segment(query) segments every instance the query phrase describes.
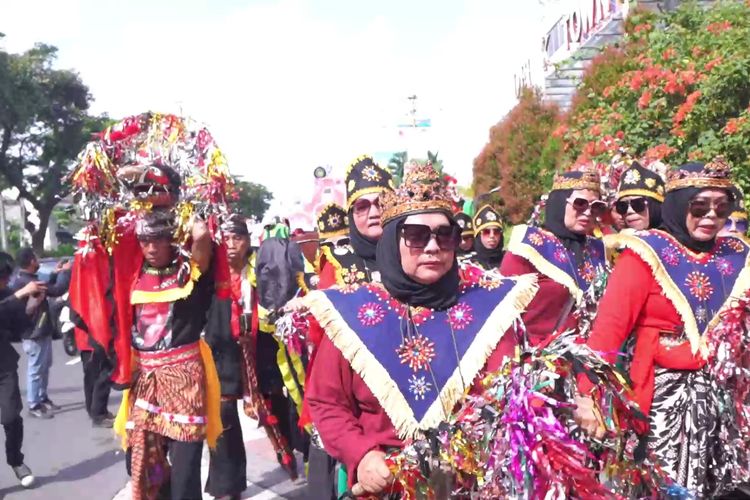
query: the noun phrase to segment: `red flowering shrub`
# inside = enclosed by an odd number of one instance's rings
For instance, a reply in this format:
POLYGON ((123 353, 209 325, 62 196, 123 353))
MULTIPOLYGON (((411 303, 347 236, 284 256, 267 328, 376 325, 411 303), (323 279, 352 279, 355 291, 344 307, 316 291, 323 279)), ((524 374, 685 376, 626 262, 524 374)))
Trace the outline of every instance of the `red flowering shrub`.
POLYGON ((473 170, 474 175, 473 186, 474 192, 480 195, 500 186, 500 190, 492 198, 507 220, 514 224, 525 221, 539 197, 548 188, 561 152, 561 143, 559 137, 566 134, 564 126, 560 127, 560 121, 557 108, 552 105, 542 104, 540 93, 531 89, 524 89, 517 105, 496 125, 490 131, 489 141, 475 160, 473 170))
POLYGON ((750 2, 725 2, 706 10, 689 3, 672 13, 660 15, 635 11, 627 19, 625 39, 615 48, 609 48, 593 61, 584 77, 570 112, 556 129, 556 137, 562 138, 564 155, 559 166, 588 162, 607 162, 618 144, 615 138, 639 156, 646 155, 676 165, 691 160, 707 160, 719 154, 725 155, 733 164, 735 176, 747 193, 750 186, 750 63, 750 2))

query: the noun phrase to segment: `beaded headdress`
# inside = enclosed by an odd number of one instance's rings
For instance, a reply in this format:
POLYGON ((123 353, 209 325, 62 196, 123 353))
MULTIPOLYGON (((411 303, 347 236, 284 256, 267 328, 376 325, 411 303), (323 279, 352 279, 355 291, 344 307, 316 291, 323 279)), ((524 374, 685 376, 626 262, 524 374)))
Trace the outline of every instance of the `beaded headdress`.
POLYGON ((583 190, 587 189, 592 191, 601 192, 601 181, 599 173, 594 170, 583 170, 579 171, 573 171, 555 175, 551 191, 560 190, 583 190))
POLYGON ((452 202, 451 196, 445 182, 437 171, 433 167, 431 162, 413 163, 408 165, 403 181, 395 191, 385 191, 380 194, 380 198, 382 211, 381 224, 384 225, 389 221, 402 215, 432 211, 442 211, 451 218, 453 217, 452 202))
POLYGON ((317 218, 317 224, 318 238, 322 240, 335 237, 348 235, 348 224, 347 213, 340 205, 333 203, 329 203, 322 209, 317 218))
POLYGON ((732 189, 734 185, 730 179, 731 167, 724 157, 720 156, 715 158, 700 169, 691 169, 679 167, 671 170, 668 175, 666 187, 667 192, 673 191, 690 187, 707 188, 732 189))

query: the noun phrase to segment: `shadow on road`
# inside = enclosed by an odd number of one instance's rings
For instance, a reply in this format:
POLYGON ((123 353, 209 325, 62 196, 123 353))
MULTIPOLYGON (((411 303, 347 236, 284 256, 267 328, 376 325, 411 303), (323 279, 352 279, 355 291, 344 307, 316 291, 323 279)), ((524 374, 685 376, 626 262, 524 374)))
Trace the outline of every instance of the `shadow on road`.
MULTIPOLYGON (((117 463, 124 461, 124 453, 116 454, 115 451, 107 451, 84 461, 64 468, 58 471, 55 475, 47 476, 36 476, 36 487, 52 483, 77 481, 88 478, 109 467, 117 463)), ((0 489, 0 500, 6 495, 19 492, 25 490, 19 484, 12 487, 0 489)))

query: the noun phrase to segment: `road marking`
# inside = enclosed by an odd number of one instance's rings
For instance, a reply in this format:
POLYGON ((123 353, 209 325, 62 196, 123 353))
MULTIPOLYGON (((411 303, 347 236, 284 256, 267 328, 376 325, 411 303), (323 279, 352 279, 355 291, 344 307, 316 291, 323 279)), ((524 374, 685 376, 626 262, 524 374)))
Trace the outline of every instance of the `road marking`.
POLYGON ((81 362, 81 358, 80 357, 76 357, 65 363, 67 366, 71 366, 77 364, 81 362))

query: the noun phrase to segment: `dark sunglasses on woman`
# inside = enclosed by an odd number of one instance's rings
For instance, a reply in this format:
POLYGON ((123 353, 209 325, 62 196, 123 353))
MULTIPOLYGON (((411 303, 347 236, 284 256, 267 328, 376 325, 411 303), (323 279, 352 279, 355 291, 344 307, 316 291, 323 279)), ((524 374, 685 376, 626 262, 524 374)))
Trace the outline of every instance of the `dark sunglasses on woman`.
POLYGON ((695 198, 689 201, 688 208, 690 215, 697 218, 701 218, 706 216, 713 210, 717 218, 727 218, 732 212, 734 208, 733 202, 726 200, 721 200, 715 203, 708 199, 704 198, 695 198))
POLYGON ((607 209, 607 204, 600 200, 590 201, 584 198, 576 198, 574 199, 568 199, 567 202, 571 204, 576 211, 582 213, 590 209, 591 211, 591 215, 595 217, 599 217, 605 214, 607 209))
POLYGON ((361 215, 369 212, 372 206, 374 206, 378 209, 380 209, 380 205, 379 198, 374 199, 376 200, 371 201, 367 199, 359 198, 353 205, 353 212, 358 215, 361 215))
POLYGON ((730 217, 725 224, 725 229, 729 231, 743 234, 747 234, 748 230, 748 221, 743 219, 735 219, 730 217))
POLYGON ((486 236, 493 235, 498 235, 502 234, 502 230, 499 228, 486 228, 482 230, 482 234, 486 236))
POLYGON ((427 225, 421 224, 403 224, 401 227, 401 235, 405 243, 408 248, 425 248, 434 235, 437 245, 441 250, 450 251, 454 250, 459 246, 461 239, 461 228, 453 225, 443 225, 439 226, 434 229, 427 225))
POLYGON ((636 213, 642 213, 647 209, 648 204, 646 199, 642 197, 639 197, 628 200, 620 200, 615 203, 615 211, 619 214, 625 216, 630 208, 636 213))

